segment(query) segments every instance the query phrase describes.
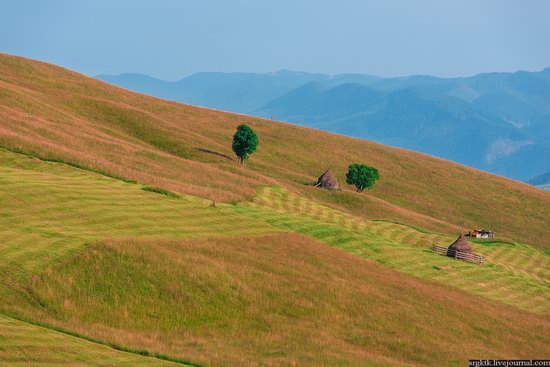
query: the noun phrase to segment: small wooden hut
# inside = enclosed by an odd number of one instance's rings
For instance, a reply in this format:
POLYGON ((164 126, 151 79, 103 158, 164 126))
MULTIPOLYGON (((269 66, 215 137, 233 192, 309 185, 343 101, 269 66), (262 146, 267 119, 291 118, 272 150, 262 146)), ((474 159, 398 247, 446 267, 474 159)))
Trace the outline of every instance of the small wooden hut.
POLYGON ((319 177, 316 185, 314 186, 318 187, 334 189, 339 189, 339 184, 336 178, 330 171, 331 170, 327 170, 319 177))

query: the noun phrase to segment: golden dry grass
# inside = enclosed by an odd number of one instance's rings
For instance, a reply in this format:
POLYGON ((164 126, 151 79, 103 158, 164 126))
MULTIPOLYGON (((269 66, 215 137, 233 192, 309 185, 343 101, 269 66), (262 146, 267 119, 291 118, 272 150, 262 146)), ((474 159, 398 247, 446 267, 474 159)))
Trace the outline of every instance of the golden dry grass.
POLYGON ((298 366, 387 365, 463 366, 469 358, 530 358, 549 355, 550 320, 440 285, 410 277, 299 235, 282 234, 251 238, 245 237, 193 239, 179 241, 155 240, 109 240, 89 246, 85 251, 52 268, 33 284, 31 292, 43 307, 26 311, 35 317, 110 342, 142 348, 188 359, 196 363, 220 366, 298 366))
MULTIPOLYGON (((177 198, 145 190, 143 185, 117 180, 62 164, 43 161, 0 149, 0 312, 42 322, 108 343, 213 365, 462 365, 464 361, 453 340, 460 337, 467 339, 467 346, 480 356, 526 356, 531 349, 519 350, 525 343, 546 351, 540 342, 548 337, 548 317, 512 309, 501 302, 547 315, 545 286, 548 274, 544 253, 525 246, 489 246, 484 254, 497 268, 463 263, 431 253, 423 244, 450 238, 387 222, 370 221, 338 211, 280 188, 263 188, 253 202, 212 207, 208 200, 181 194, 177 198), (331 245, 413 275, 440 281, 439 286, 401 274, 298 235, 256 237, 283 230, 304 233, 331 245), (447 283, 499 301, 485 300, 440 284, 447 283), (493 292, 488 295, 481 285, 489 285, 493 292)), ((33 336, 40 331, 23 323, 7 322, 0 314, 0 325, 8 328, 0 333, 0 362, 15 362, 25 365, 67 364, 72 365, 107 365, 124 361, 146 362, 43 331, 37 342, 33 336), (81 352, 76 345, 89 345, 81 352)))
POLYGON ((30 366, 35 367, 49 367, 53 366, 74 367, 180 367, 183 365, 155 358, 143 356, 116 350, 108 346, 99 344, 18 320, 0 314, 0 365, 8 367, 30 366))
POLYGON ((0 58, 0 144, 12 150, 21 150, 42 157, 59 160, 167 189, 225 202, 253 198, 257 185, 275 183, 336 208, 370 219, 382 219, 401 222, 447 233, 456 232, 463 223, 468 227, 489 227, 502 236, 525 242, 546 250, 550 249, 550 228, 547 224, 550 213, 550 193, 513 181, 419 154, 364 141, 271 121, 215 111, 169 102, 133 93, 51 65, 3 54, 0 58), (365 162, 379 169, 382 177, 373 190, 361 195, 347 189, 337 193, 315 189, 304 184, 312 181, 327 168, 331 169, 343 184, 345 168, 351 162, 365 162), (235 127, 241 123, 247 123, 257 130, 260 138, 259 150, 245 167, 239 167, 230 152, 230 140, 235 127))
POLYGON ((550 257, 540 250, 523 244, 494 241, 480 241, 471 244, 475 253, 485 256, 485 263, 480 265, 458 260, 432 252, 430 248, 433 244, 448 246, 457 238, 435 233, 426 232, 405 225, 384 221, 368 221, 319 204, 279 188, 266 187, 262 189, 252 203, 241 203, 231 206, 238 212, 284 230, 304 234, 325 243, 416 277, 434 280, 447 285, 528 311, 546 315, 550 315, 550 257))

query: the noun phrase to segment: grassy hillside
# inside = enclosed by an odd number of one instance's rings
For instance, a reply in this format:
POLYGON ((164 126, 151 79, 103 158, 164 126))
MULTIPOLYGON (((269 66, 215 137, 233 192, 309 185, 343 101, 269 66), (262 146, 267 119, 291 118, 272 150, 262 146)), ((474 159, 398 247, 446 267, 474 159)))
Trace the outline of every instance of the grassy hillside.
POLYGON ((108 346, 102 345, 38 326, 26 323, 15 319, 0 315, 0 366, 34 366, 38 367, 57 366, 102 367, 132 367, 136 366, 151 367, 168 367, 181 366, 182 364, 169 362, 155 358, 147 357, 116 350, 108 346))
POLYGON ((484 251, 490 262, 483 267, 430 253, 423 244, 450 240, 446 235, 421 232, 413 228, 387 222, 369 221, 341 212, 279 188, 262 188, 253 202, 211 205, 211 201, 177 193, 178 198, 144 190, 145 186, 107 177, 59 163, 47 162, 2 150, 0 156, 1 245, 0 250, 0 319, 9 325, 0 334, 0 360, 43 364, 84 359, 83 365, 98 363, 91 355, 102 356, 112 364, 120 359, 118 351, 42 329, 2 316, 14 315, 133 350, 144 350, 207 365, 439 365, 463 365, 464 356, 455 340, 464 339, 472 355, 527 358, 537 352, 550 353, 546 341, 549 337, 547 256, 532 248, 516 245, 508 251, 500 244, 490 246, 484 251), (337 249, 296 234, 279 232, 298 232, 318 239, 337 249), (36 342, 43 346, 44 353, 33 353, 36 342), (30 335, 35 332, 41 335, 39 343, 30 335), (439 282, 418 279, 409 274, 439 282), (484 284, 491 292, 482 292, 484 284))
POLYGON ((2 257, 0 269, 11 269, 5 273, 11 277, 22 276, 26 277, 43 271, 54 261, 79 249, 87 243, 110 237, 153 237, 178 238, 188 236, 259 234, 278 232, 274 227, 256 220, 243 217, 234 212, 211 206, 211 201, 189 196, 174 198, 146 190, 146 186, 117 180, 65 165, 50 163, 0 149, 0 207, 4 208, 0 220, 0 253, 2 257))
POLYGON ((103 339, 157 351, 203 364, 219 366, 276 366, 280 365, 323 366, 357 365, 369 361, 368 365, 401 365, 411 363, 423 365, 463 365, 463 345, 455 343, 458 338, 465 338, 470 355, 526 357, 550 352, 546 343, 550 322, 541 318, 440 286, 416 280, 299 236, 289 234, 254 238, 238 237, 180 241, 108 241, 87 247, 84 252, 54 268, 33 284, 32 291, 47 312, 72 329, 103 339))
POLYGON ((471 244, 475 252, 484 256, 487 264, 481 266, 461 261, 457 261, 435 254, 429 249, 432 244, 447 246, 457 238, 434 233, 429 233, 410 227, 385 221, 367 221, 318 204, 312 201, 277 188, 264 188, 252 203, 239 204, 235 208, 238 212, 267 223, 283 230, 301 233, 317 239, 332 246, 337 247, 392 268, 417 277, 435 280, 448 285, 530 311, 546 315, 550 313, 550 256, 529 246, 516 243, 493 241, 479 241, 471 244))
POLYGON ((549 215, 550 193, 532 187, 419 154, 386 147, 377 144, 264 120, 192 107, 160 100, 125 91, 55 66, 6 55, 0 55, 0 144, 9 149, 61 161, 145 183, 218 201, 230 202, 253 198, 257 185, 281 185, 292 191, 364 218, 389 220, 447 233, 455 233, 463 223, 469 227, 489 227, 502 236, 549 250, 550 227, 546 225, 549 215), (366 162, 378 168, 383 176, 375 189, 361 196, 347 189, 337 195, 306 186, 328 167, 343 181, 346 167, 350 162, 366 162), (238 167, 230 151, 230 140, 236 125, 244 122, 257 129, 260 139, 260 148, 245 168, 238 167))
POLYGON ((298 127, 180 105, 131 93, 47 64, 0 55, 0 327, 0 365, 166 365, 170 362, 142 355, 154 355, 181 362, 221 366, 463 365, 465 358, 529 358, 550 353, 550 289, 548 227, 550 193, 422 155, 298 127), (350 189, 329 192, 308 185, 327 167, 341 179, 347 163, 365 161, 379 168, 383 177, 373 190, 361 195, 350 189), (496 241, 477 241, 472 247, 488 260, 483 266, 462 262, 430 252, 431 243, 449 244, 462 223, 493 228, 501 235, 496 241), (242 168, 230 154, 230 138, 237 123, 250 123, 260 134, 260 151, 242 168))

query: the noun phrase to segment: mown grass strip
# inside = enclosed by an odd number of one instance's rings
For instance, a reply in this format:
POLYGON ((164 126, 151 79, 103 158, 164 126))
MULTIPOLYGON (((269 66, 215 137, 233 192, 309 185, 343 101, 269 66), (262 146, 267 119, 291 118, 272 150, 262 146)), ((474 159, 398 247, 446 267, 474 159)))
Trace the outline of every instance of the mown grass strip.
POLYGON ((3 312, 0 316, 2 316, 20 321, 32 325, 57 332, 70 336, 85 340, 96 344, 106 346, 118 351, 124 352, 146 357, 158 359, 164 361, 172 362, 183 365, 197 367, 203 367, 203 366, 181 358, 172 357, 164 354, 141 349, 132 348, 122 345, 114 343, 110 343, 69 330, 42 322, 28 319, 14 314, 3 312))
POLYGON ((55 163, 64 165, 69 166, 81 170, 87 171, 91 173, 97 174, 117 180, 132 184, 136 184, 139 182, 136 180, 128 179, 108 172, 104 170, 81 164, 75 161, 70 161, 63 158, 54 154, 43 155, 34 151, 27 150, 17 146, 11 147, 4 145, 0 144, 0 150, 33 158, 39 160, 43 162, 55 163))
POLYGON ((161 188, 147 185, 142 187, 142 190, 150 192, 156 193, 172 198, 180 198, 180 196, 168 190, 161 188))
POLYGON ((430 233, 396 223, 384 221, 367 221, 312 202, 308 203, 306 198, 297 199, 296 195, 276 187, 266 187, 261 190, 253 203, 243 203, 233 207, 238 213, 250 215, 257 220, 263 220, 276 227, 308 235, 330 245, 378 262, 387 266, 414 276, 436 280, 470 292, 530 311, 543 314, 550 314, 550 282, 550 261, 540 251, 526 245, 503 243, 499 245, 486 246, 473 242, 474 250, 485 257, 488 263, 482 266, 472 264, 433 254, 429 248, 435 243, 443 245, 449 244, 455 239, 444 235, 430 233))
POLYGON ((65 165, 47 163, 30 159, 22 155, 0 150, 0 158, 3 163, 0 167, 0 205, 6 215, 0 215, 0 239, 0 255, 3 260, 1 266, 36 274, 41 272, 52 261, 82 246, 86 243, 108 238, 133 237, 154 237, 177 238, 193 236, 258 234, 281 231, 261 221, 256 221, 223 207, 211 207, 211 201, 182 194, 177 201, 170 192, 159 189, 143 190, 137 185, 132 185, 65 165), (151 191, 159 195, 150 195, 151 191))

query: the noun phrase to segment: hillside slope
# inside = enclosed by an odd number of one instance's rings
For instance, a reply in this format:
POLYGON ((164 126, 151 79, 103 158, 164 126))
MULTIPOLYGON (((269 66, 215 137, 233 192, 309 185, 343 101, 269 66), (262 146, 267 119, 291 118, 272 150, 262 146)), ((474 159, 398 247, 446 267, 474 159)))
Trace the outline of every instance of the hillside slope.
POLYGON ((175 363, 116 350, 111 347, 82 339, 8 317, 0 314, 0 364, 7 366, 29 366, 38 367, 61 366, 97 367, 182 367, 182 363, 175 363))
POLYGON ((464 345, 454 342, 462 338, 471 355, 507 358, 528 358, 539 353, 547 355, 550 350, 545 340, 550 336, 550 322, 545 318, 425 281, 420 281, 301 236, 286 234, 262 237, 209 238, 178 241, 108 241, 87 247, 85 251, 51 270, 32 286, 33 295, 47 306, 46 311, 63 321, 63 325, 95 337, 187 359, 202 365, 223 366, 396 366, 411 365, 434 366, 462 366, 464 345))
POLYGON ((388 78, 379 78, 369 75, 353 74, 327 75, 285 71, 273 73, 199 73, 175 82, 163 81, 139 74, 99 75, 98 79, 142 93, 195 105, 271 118, 376 141, 381 143, 426 153, 514 179, 526 180, 550 170, 550 67, 538 72, 484 73, 469 77, 443 78, 422 75, 388 78))
POLYGON ((162 361, 113 350, 109 345, 203 365, 228 366, 276 366, 280 365, 323 366, 361 365, 377 366, 430 365, 462 366, 464 344, 474 355, 508 358, 527 358, 533 354, 550 352, 546 341, 550 335, 547 257, 537 250, 506 244, 473 244, 476 251, 488 256, 485 267, 459 261, 427 251, 424 242, 451 240, 392 223, 361 220, 275 188, 264 188, 252 203, 218 204, 213 208, 208 200, 182 195, 175 197, 148 191, 143 185, 117 180, 55 162, 45 162, 23 155, 0 150, 0 240, 0 363, 46 366, 52 364, 103 365, 165 365, 162 361), (40 322, 44 327, 33 326, 4 315, 40 322), (77 337, 60 334, 47 328, 67 330, 77 337), (81 335, 97 343, 82 340, 81 335))
POLYGON ((443 161, 366 142, 277 123, 188 107, 133 94, 49 65, 6 56, 0 61, 0 208, 0 364, 44 366, 54 365, 169 365, 169 361, 191 365, 250 366, 356 366, 462 366, 467 358, 529 358, 550 353, 549 258, 545 241, 548 195, 526 185, 488 175, 443 161), (475 224, 488 220, 507 229, 512 240, 471 241, 474 251, 486 257, 483 265, 460 261, 429 251, 431 243, 448 244, 456 237, 457 223, 452 216, 466 217, 475 224), (360 195, 348 188, 329 192, 309 185, 327 164, 342 179, 347 162, 357 160, 371 162, 384 173, 374 190, 360 195), (237 165, 228 148, 235 125, 243 121, 252 124, 260 134, 260 149, 244 167, 237 165), (530 234, 536 247, 517 242, 530 234))
POLYGON ((294 90, 255 111, 255 115, 275 118, 350 136, 364 138, 387 144, 430 154, 508 177, 525 180, 548 170, 550 166, 550 127, 547 123, 550 117, 550 69, 535 73, 493 74, 483 74, 468 78, 443 79, 423 76, 385 79, 366 85, 355 83, 347 83, 328 88, 323 82, 312 83, 294 90))
POLYGON ((148 97, 120 89, 52 65, 7 55, 0 55, 0 144, 7 148, 46 158, 63 161, 97 171, 219 201, 237 201, 254 197, 258 185, 280 184, 288 189, 340 209, 371 219, 387 219, 447 233, 457 232, 461 225, 492 228, 501 235, 546 249, 550 248, 550 229, 546 224, 549 216, 550 194, 524 184, 494 176, 442 160, 369 142, 255 118, 192 107, 148 97), (379 168, 382 178, 374 189, 361 195, 347 189, 336 194, 307 186, 321 173, 329 167, 342 182, 347 165, 353 162, 365 162, 379 168), (230 140, 236 125, 246 122, 256 129, 260 137, 260 149, 244 167, 237 166, 230 149, 230 140))

